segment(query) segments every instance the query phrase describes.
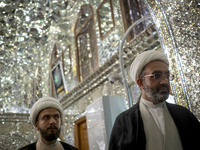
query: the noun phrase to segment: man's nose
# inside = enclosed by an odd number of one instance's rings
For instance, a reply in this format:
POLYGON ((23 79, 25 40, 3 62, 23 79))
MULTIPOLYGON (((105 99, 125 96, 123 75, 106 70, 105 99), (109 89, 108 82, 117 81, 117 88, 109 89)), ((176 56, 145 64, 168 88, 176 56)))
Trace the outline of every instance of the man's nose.
POLYGON ((50 124, 55 124, 56 122, 56 121, 53 116, 52 118, 51 116, 50 120, 50 124))
POLYGON ((169 84, 169 78, 166 76, 162 76, 160 82, 160 84, 169 84))

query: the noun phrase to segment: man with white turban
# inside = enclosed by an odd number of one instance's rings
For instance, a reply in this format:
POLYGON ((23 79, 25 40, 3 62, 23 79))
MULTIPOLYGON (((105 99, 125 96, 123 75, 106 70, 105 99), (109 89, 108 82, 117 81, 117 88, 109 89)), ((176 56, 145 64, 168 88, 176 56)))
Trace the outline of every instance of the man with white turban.
POLYGON ((30 112, 30 116, 31 122, 34 126, 36 130, 40 132, 40 137, 38 141, 28 145, 20 149, 21 150, 77 150, 76 148, 66 143, 57 140, 60 134, 61 128, 63 121, 64 113, 63 115, 63 110, 59 101, 51 97, 43 97, 38 100, 33 106, 30 112))
POLYGON ((109 150, 191 150, 198 149, 199 145, 200 128, 200 124, 196 117, 186 108, 182 106, 174 104, 167 103, 166 101, 169 95, 170 89, 170 80, 169 63, 166 57, 163 53, 154 50, 150 50, 142 53, 137 56, 133 62, 130 67, 130 75, 133 81, 140 87, 141 91, 141 97, 140 101, 131 108, 126 111, 122 113, 116 118, 115 123, 112 130, 109 146, 109 150))

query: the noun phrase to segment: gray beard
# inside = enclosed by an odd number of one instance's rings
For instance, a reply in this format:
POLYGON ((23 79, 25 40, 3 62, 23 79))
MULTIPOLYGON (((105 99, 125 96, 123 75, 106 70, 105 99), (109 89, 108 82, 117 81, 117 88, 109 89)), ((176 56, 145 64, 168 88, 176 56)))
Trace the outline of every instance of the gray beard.
POLYGON ((146 93, 147 96, 155 102, 158 103, 163 102, 167 100, 169 96, 169 90, 170 92, 169 87, 168 85, 160 85, 160 86, 156 88, 156 91, 152 91, 154 90, 152 89, 147 85, 146 84, 145 82, 144 84, 144 89, 146 93), (167 89, 167 92, 163 92, 159 93, 158 91, 160 90, 158 89, 162 87, 167 87, 168 91, 167 89))

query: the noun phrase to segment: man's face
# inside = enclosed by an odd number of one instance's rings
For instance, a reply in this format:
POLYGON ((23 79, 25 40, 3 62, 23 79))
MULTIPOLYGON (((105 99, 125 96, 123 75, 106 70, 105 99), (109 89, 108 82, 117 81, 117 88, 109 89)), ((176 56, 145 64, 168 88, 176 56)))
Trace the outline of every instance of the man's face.
POLYGON ((52 108, 48 108, 41 111, 38 116, 38 120, 35 125, 36 128, 39 132, 40 130, 41 137, 41 139, 43 142, 48 141, 46 142, 54 141, 59 137, 60 133, 62 120, 61 121, 60 112, 56 109, 52 108))
POLYGON ((143 75, 142 82, 143 82, 142 86, 143 94, 143 98, 147 100, 154 102, 152 103, 157 103, 165 101, 169 96, 170 89, 169 82, 169 72, 168 67, 164 62, 160 61, 153 61, 146 65, 143 75))

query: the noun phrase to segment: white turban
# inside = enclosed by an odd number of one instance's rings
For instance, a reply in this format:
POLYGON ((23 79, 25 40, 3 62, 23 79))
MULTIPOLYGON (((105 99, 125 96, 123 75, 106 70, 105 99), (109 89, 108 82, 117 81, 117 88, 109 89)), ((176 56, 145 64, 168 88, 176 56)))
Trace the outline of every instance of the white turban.
POLYGON ((63 108, 61 106, 60 102, 54 98, 50 97, 44 97, 42 98, 41 98, 37 101, 36 102, 33 106, 30 111, 30 116, 31 122, 34 126, 35 125, 36 119, 40 112, 45 109, 48 108, 54 108, 56 109, 60 112, 61 116, 62 119, 63 115, 63 108))
POLYGON ((135 58, 130 67, 130 76, 132 80, 136 83, 137 83, 137 79, 141 73, 142 69, 149 63, 152 61, 159 60, 165 62, 169 67, 169 63, 167 57, 161 52, 160 52, 153 50, 150 50, 146 51, 140 54, 135 58))

